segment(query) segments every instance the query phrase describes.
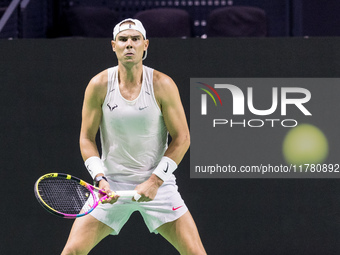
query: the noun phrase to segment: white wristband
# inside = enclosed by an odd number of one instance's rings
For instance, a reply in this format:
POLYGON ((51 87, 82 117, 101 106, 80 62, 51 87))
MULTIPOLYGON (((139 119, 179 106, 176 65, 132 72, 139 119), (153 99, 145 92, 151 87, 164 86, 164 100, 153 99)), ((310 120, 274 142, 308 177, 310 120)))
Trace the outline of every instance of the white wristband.
POLYGON ((165 156, 164 155, 156 168, 153 172, 153 174, 157 175, 158 177, 164 181, 168 180, 172 176, 173 172, 177 169, 177 164, 170 158, 165 156))
POLYGON ((105 170, 103 163, 99 157, 95 156, 89 158, 85 161, 85 165, 88 171, 92 177, 93 179, 100 173, 104 174, 104 170, 105 170))

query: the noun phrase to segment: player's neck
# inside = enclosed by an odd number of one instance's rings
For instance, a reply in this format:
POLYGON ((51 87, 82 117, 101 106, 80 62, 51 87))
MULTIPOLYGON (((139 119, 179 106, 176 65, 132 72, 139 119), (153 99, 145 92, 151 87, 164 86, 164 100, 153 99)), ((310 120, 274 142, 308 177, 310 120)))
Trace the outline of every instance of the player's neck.
POLYGON ((126 87, 131 87, 140 86, 141 82, 142 82, 143 68, 142 64, 138 64, 131 66, 119 65, 118 70, 118 74, 119 84, 120 84, 126 87))

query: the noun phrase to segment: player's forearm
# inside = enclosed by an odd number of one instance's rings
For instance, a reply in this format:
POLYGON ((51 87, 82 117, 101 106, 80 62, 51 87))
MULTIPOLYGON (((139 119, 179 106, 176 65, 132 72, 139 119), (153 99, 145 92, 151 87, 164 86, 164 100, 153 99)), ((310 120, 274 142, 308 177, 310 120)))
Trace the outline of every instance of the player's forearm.
POLYGON ((180 163, 188 149, 190 144, 190 139, 189 132, 185 133, 182 133, 182 136, 175 136, 169 146, 167 150, 155 169, 152 174, 148 181, 155 181, 156 186, 159 187, 165 181, 169 179, 173 176, 173 172, 177 169, 179 163, 180 163))
POLYGON ((97 146, 95 142, 87 138, 80 137, 79 141, 81 153, 83 160, 85 161, 89 158, 93 156, 95 156, 100 157, 97 146))
POLYGON ((174 161, 175 161, 177 165, 181 162, 184 156, 189 148, 190 144, 190 134, 188 133, 184 133, 186 134, 179 135, 175 137, 172 137, 172 140, 167 150, 164 155, 170 158, 174 161))
POLYGON ((80 146, 81 152, 84 162, 85 165, 92 178, 95 179, 96 177, 104 175, 105 171, 105 169, 103 163, 100 158, 98 150, 96 145, 95 140, 88 139, 80 137, 80 146))

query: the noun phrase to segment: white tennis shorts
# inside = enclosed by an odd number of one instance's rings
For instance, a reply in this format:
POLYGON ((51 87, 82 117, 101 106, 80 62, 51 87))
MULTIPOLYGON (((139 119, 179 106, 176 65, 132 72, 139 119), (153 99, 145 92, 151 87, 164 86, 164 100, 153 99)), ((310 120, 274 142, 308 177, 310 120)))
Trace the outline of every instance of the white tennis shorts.
MULTIPOLYGON (((171 222, 179 218, 188 211, 188 209, 180 195, 175 180, 167 181, 160 187, 154 200, 147 202, 135 202, 130 199, 132 198, 119 198, 117 202, 113 204, 100 204, 91 214, 93 217, 107 225, 113 229, 112 235, 117 235, 128 220, 133 212, 139 211, 143 218, 146 225, 151 233, 158 233, 156 229, 165 223, 171 222)), ((111 190, 134 190, 137 184, 120 183, 109 180, 111 190)))

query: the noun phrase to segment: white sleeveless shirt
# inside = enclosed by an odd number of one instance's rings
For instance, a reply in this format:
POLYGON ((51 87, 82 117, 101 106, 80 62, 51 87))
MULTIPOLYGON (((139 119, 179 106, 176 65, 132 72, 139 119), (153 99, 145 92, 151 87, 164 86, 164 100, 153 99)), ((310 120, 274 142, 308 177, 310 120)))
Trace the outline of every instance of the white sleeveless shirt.
POLYGON ((103 116, 100 126, 100 130, 102 150, 102 160, 106 169, 105 175, 111 179, 116 181, 128 183, 140 183, 148 179, 158 164, 167 149, 168 136, 168 132, 164 122, 163 116, 154 95, 153 84, 153 69, 143 66, 143 76, 141 89, 137 98, 132 101, 127 100, 121 95, 118 82, 118 65, 108 69, 108 79, 107 94, 102 107, 103 116))

